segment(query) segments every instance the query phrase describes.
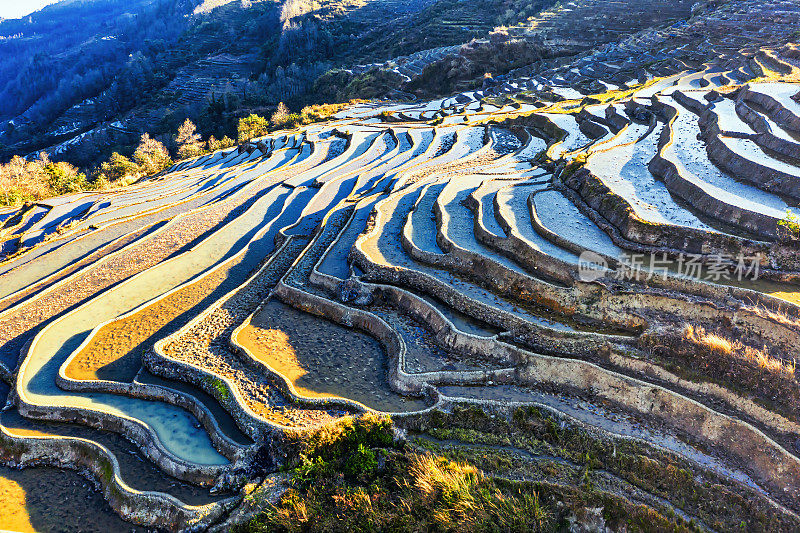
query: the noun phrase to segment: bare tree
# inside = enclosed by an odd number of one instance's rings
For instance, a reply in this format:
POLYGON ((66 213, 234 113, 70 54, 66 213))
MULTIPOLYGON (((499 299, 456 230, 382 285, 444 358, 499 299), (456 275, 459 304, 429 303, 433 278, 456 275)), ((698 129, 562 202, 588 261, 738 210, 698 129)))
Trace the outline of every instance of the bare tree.
POLYGON ((151 138, 146 132, 141 138, 140 143, 133 156, 135 161, 140 167, 145 174, 154 174, 168 167, 172 162, 167 149, 164 144, 155 139, 151 138))
POLYGON ((178 147, 178 154, 181 159, 197 156, 202 152, 202 137, 197 133, 195 124, 191 120, 187 118, 179 128, 175 140, 178 147))
POLYGON ((280 102, 277 107, 275 111, 271 116, 270 121, 273 126, 277 126, 284 123, 290 114, 289 108, 282 102, 280 102))

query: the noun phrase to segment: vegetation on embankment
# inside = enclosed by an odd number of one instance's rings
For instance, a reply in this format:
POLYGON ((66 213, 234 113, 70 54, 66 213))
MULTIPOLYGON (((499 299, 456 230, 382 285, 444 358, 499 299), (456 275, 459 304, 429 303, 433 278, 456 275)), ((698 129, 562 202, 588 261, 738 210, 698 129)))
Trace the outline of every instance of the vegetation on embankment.
MULTIPOLYGON (((518 453, 510 463, 493 449, 512 449, 530 456, 556 459, 548 467, 556 479, 560 478, 560 461, 585 470, 579 487, 584 498, 600 498, 603 494, 596 489, 592 480, 594 473, 602 472, 665 501, 717 531, 790 531, 797 527, 788 515, 779 513, 753 492, 746 494, 740 485, 702 469, 679 456, 634 439, 614 438, 557 417, 544 409, 534 406, 520 407, 508 412, 488 413, 479 407, 455 406, 450 413, 436 412, 418 424, 415 430, 440 441, 455 443, 444 454, 457 461, 466 458, 458 444, 473 445, 478 458, 475 465, 507 476, 511 474, 534 476, 534 471, 525 471, 518 453)), ((691 522, 687 524, 667 511, 671 525, 660 524, 660 515, 649 509, 651 514, 641 527, 632 528, 641 531, 665 531, 695 526, 691 522)), ((618 516, 619 506, 604 507, 603 515, 608 526, 620 520, 628 520, 628 527, 641 512, 624 507, 627 511, 618 516)), ((544 493, 539 494, 545 503, 544 493)))
POLYGON ((689 528, 678 519, 666 517, 645 506, 634 504, 622 497, 594 489, 589 485, 569 486, 537 481, 514 481, 487 474, 468 462, 455 461, 398 439, 388 418, 368 414, 358 419, 346 418, 333 425, 326 426, 309 435, 297 435, 289 447, 298 453, 287 469, 291 476, 291 486, 276 504, 265 504, 262 512, 237 528, 237 532, 289 531, 555 531, 571 523, 588 523, 600 519, 611 527, 625 525, 632 531, 683 531, 689 528))
MULTIPOLYGON (((708 331, 700 326, 686 324, 676 328, 661 328, 656 331, 646 333, 640 337, 639 344, 667 369, 690 380, 717 383, 734 391, 745 394, 757 402, 781 413, 793 420, 797 420, 797 410, 800 405, 800 391, 797 384, 795 362, 771 353, 765 344, 757 347, 735 339, 733 329, 720 326, 714 331, 708 331)), ((780 352, 774 347, 771 352, 780 352)))
POLYGON ((488 40, 475 40, 461 47, 458 54, 452 55, 427 65, 421 74, 405 86, 405 90, 413 93, 422 98, 441 96, 472 89, 479 89, 485 75, 492 76, 503 75, 516 68, 535 63, 552 55, 553 51, 536 42, 511 37, 501 29, 491 34, 488 40))
MULTIPOLYGON (((125 186, 143 177, 155 174, 173 165, 173 153, 176 159, 191 158, 234 146, 237 142, 226 136, 219 140, 212 136, 204 141, 192 120, 186 119, 174 135, 162 138, 163 142, 146 134, 141 137, 137 148, 130 158, 118 152, 113 152, 108 160, 93 168, 79 169, 66 161, 54 162, 43 151, 37 159, 29 160, 15 155, 7 165, 0 164, 0 205, 15 206, 67 193, 104 189, 114 186, 125 186), (166 145, 172 146, 172 155, 166 145)), ((353 100, 337 104, 321 104, 305 106, 299 113, 293 113, 282 102, 268 119, 255 113, 238 120, 238 138, 239 142, 266 135, 273 131, 293 128, 325 120, 349 106, 359 103, 364 100, 353 100)))
POLYGON ((315 81, 310 94, 319 101, 344 102, 354 99, 379 99, 402 85, 403 81, 402 76, 393 71, 375 67, 360 73, 355 73, 345 69, 333 69, 326 72, 315 81))
POLYGON ((266 135, 273 131, 294 128, 326 120, 349 106, 364 102, 366 101, 353 99, 346 102, 335 104, 318 104, 306 106, 298 113, 292 113, 284 103, 280 103, 269 119, 257 114, 251 114, 238 121, 238 141, 242 142, 266 135))
POLYGON ((141 177, 159 172, 172 164, 172 160, 165 146, 145 133, 141 138, 138 146, 131 159, 115 152, 97 168, 84 173, 68 162, 53 162, 43 151, 37 159, 28 160, 16 155, 6 164, 0 164, 0 205, 16 206, 29 202, 69 193, 105 189, 110 187, 127 185, 141 177))

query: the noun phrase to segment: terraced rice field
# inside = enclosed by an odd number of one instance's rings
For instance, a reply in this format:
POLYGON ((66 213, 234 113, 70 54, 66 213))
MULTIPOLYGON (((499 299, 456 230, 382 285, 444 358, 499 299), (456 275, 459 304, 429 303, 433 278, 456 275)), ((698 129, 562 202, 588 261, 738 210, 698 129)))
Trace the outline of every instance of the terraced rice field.
MULTIPOLYGON (((330 121, 187 161, 124 190, 67 196, 1 216, 0 373, 9 386, 7 407, 0 419, 0 444, 6 464, 81 470, 97 482, 112 509, 136 525, 173 529, 221 527, 259 478, 279 470, 281 436, 368 411, 391 413, 396 425, 424 441, 443 419, 456 428, 463 408, 479 406, 499 425, 517 423, 520 406, 546 415, 564 441, 520 440, 505 448, 514 466, 505 476, 524 479, 546 462, 569 486, 578 486, 581 469, 603 490, 708 530, 797 530, 800 526, 800 396, 794 364, 800 350, 800 229, 792 218, 798 211, 798 84, 777 77, 747 85, 716 64, 603 93, 604 103, 562 89, 560 101, 516 106, 474 91, 433 103, 356 105, 330 121), (643 457, 653 472, 685 472, 677 483, 654 482, 613 458, 643 457), (590 468, 577 443, 596 445, 604 469, 590 468), (596 263, 587 274, 586 256, 596 263)), ((19 529, 40 528, 39 503, 30 503, 27 515, 10 506, 0 524, 19 529)), ((0 490, 17 502, 31 480, 22 472, 0 472, 0 490)), ((72 478, 51 468, 53 498, 72 478)), ((96 527, 114 531, 117 518, 104 507, 96 527)), ((75 513, 87 506, 101 507, 98 496, 74 498, 75 513)), ((539 80, 519 79, 516 87, 541 86, 539 80)), ((472 449, 453 438, 443 445, 472 449)))

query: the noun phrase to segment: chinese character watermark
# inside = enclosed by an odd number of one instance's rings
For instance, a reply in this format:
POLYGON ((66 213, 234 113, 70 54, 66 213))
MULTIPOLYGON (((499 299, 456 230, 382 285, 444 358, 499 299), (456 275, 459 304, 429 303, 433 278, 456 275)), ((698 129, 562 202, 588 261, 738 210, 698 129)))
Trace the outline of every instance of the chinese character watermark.
POLYGON ((578 270, 579 278, 583 281, 591 282, 604 277, 611 277, 618 280, 649 281, 656 279, 664 280, 668 277, 680 277, 716 283, 722 283, 747 280, 756 281, 760 275, 761 255, 757 254, 748 256, 741 253, 735 256, 724 254, 713 254, 707 255, 682 253, 670 257, 665 253, 631 253, 617 259, 618 266, 612 270, 608 259, 592 251, 585 251, 579 257, 578 270))

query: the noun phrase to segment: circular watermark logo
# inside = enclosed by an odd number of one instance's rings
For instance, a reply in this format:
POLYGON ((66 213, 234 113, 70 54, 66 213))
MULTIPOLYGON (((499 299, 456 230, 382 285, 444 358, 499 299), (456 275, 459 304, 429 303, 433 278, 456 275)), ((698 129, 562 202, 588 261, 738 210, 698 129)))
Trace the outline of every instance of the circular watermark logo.
POLYGON ((579 255, 578 270, 579 280, 586 282, 592 282, 604 276, 608 269, 608 263, 606 259, 600 255, 592 251, 586 250, 579 255))

